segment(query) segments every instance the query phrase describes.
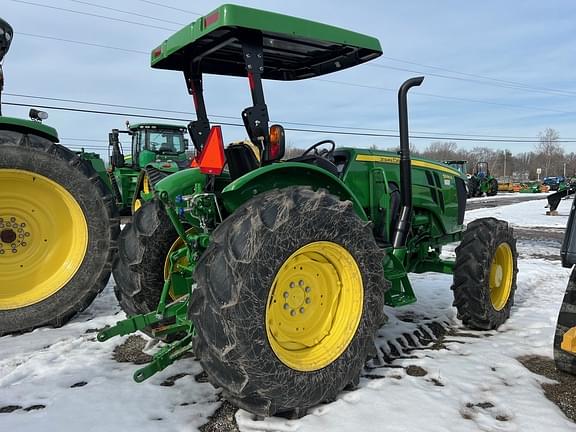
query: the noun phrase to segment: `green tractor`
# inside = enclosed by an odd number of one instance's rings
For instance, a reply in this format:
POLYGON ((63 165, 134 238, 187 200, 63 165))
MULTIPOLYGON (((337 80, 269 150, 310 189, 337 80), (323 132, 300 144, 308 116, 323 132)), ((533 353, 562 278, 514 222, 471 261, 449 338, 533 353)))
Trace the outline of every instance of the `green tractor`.
MULTIPOLYGON (((46 113, 31 108, 29 120, 0 115, 0 335, 27 331, 43 325, 60 326, 77 313, 87 307, 106 284, 110 276, 113 257, 116 251, 116 240, 120 230, 119 220, 103 162, 96 154, 76 153, 59 144, 57 131, 41 122, 48 117, 46 113)), ((0 19, 0 63, 8 50, 14 32, 9 24, 0 19)), ((3 85, 3 76, 0 68, 0 95, 3 85)))
POLYGON ((188 146, 185 127, 169 124, 147 123, 131 124, 127 122, 127 130, 113 129, 109 136, 110 151, 109 155, 110 167, 109 174, 110 182, 116 197, 116 203, 121 215, 130 215, 140 208, 143 202, 151 198, 156 183, 168 175, 190 166, 190 160, 186 153, 188 146), (119 138, 121 133, 131 137, 131 154, 125 156, 119 138))
POLYGON ((98 333, 99 341, 141 330, 167 342, 145 366, 135 372, 134 379, 140 383, 193 349, 212 384, 223 389, 223 395, 238 406, 263 417, 278 414, 299 416, 321 402, 334 400, 346 386, 357 384, 366 359, 375 355, 374 335, 385 322, 384 305, 398 307, 417 301, 407 273, 439 272, 453 275, 454 304, 463 323, 472 329, 495 329, 508 319, 516 290, 517 252, 512 229, 506 222, 491 218, 475 220, 465 229, 466 177, 440 162, 411 158, 408 139, 407 90, 422 83, 423 77, 407 80, 399 90, 400 154, 358 147, 337 147, 332 140, 319 141, 295 159, 283 160, 285 136, 282 125, 270 125, 263 87, 264 80, 289 81, 316 77, 358 65, 382 55, 380 43, 372 37, 307 20, 233 5, 224 5, 182 29, 151 52, 152 68, 182 71, 195 104, 197 119, 190 124, 191 138, 200 151, 198 167, 180 171, 156 183, 154 199, 143 205, 123 231, 119 243, 119 259, 114 271, 119 299, 129 317, 98 333), (205 73, 247 78, 253 103, 240 114, 250 141, 225 146, 220 126, 209 124, 201 82, 205 73), (458 242, 455 261, 441 258, 442 245, 458 242), (168 245, 166 232, 176 232, 179 239, 168 245))
POLYGON ((484 195, 489 196, 495 196, 498 192, 498 180, 490 174, 487 162, 478 162, 475 171, 468 181, 468 197, 479 197, 484 195))

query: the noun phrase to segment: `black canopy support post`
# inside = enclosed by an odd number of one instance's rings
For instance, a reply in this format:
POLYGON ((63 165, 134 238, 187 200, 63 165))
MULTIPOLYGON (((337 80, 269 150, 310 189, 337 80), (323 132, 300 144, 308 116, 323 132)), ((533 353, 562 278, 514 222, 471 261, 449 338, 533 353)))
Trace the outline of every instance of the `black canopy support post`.
POLYGON ((409 144, 408 114, 407 103, 407 94, 410 88, 421 85, 425 77, 416 77, 407 80, 402 84, 398 92, 399 125, 400 147, 400 172, 401 212, 396 227, 393 240, 393 248, 400 248, 405 246, 411 228, 412 212, 412 192, 411 169, 411 160, 409 144))
POLYGON ((4 83, 4 78, 3 73, 2 66, 0 63, 0 116, 2 116, 2 95, 4 83))
POLYGON ((257 146, 262 153, 262 160, 266 160, 269 147, 269 117, 267 107, 265 101, 262 80, 262 75, 264 71, 264 59, 262 34, 258 32, 248 32, 240 36, 240 41, 242 45, 242 49, 253 102, 253 106, 245 109, 242 114, 244 124, 249 137, 253 144, 257 146))
POLYGON ((203 148, 210 131, 210 123, 207 115, 205 101, 204 102, 202 75, 199 66, 197 62, 192 62, 189 69, 184 72, 187 88, 190 95, 192 95, 196 113, 196 120, 190 122, 187 127, 197 154, 201 152, 203 148))

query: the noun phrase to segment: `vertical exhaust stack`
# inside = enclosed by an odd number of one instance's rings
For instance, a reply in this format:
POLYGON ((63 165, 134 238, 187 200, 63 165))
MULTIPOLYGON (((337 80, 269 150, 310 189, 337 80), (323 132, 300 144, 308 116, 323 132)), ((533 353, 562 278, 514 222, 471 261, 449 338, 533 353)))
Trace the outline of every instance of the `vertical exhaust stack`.
POLYGON ((4 82, 4 78, 1 64, 3 59, 5 55, 8 51, 11 43, 13 34, 13 30, 11 26, 7 22, 0 18, 0 116, 2 115, 1 108, 1 95, 3 90, 4 82))
POLYGON ((412 211, 412 193, 411 170, 411 161, 409 144, 408 123, 407 96, 408 91, 413 87, 420 86, 425 77, 415 77, 405 81, 401 86, 398 93, 399 123, 400 149, 400 173, 401 213, 394 233, 393 248, 399 248, 405 246, 411 223, 412 211))

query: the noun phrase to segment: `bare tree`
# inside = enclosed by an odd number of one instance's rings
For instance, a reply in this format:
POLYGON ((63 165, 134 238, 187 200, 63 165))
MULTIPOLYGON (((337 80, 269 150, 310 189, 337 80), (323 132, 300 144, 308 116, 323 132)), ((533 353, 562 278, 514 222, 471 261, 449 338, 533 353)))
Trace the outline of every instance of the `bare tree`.
POLYGON ((562 146, 558 143, 559 137, 560 139, 558 132, 554 129, 550 128, 546 128, 544 132, 539 132, 539 142, 536 146, 536 150, 543 160, 545 176, 548 176, 552 162, 555 160, 560 160, 564 153, 562 146))
POLYGON ((458 148, 456 143, 451 141, 444 142, 439 141, 433 142, 423 151, 423 156, 430 159, 441 160, 453 160, 458 158, 458 148))

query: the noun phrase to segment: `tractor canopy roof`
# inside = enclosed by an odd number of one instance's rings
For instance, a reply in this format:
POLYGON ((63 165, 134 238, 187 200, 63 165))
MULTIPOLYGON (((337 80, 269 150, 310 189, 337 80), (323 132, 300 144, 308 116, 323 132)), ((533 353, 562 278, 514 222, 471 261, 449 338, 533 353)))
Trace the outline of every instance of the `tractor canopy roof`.
POLYGON ((186 127, 184 126, 172 124, 152 123, 135 123, 129 125, 128 130, 135 131, 142 128, 149 129, 167 129, 182 130, 186 130, 186 127))
POLYGON ((183 71, 190 67, 191 62, 198 62, 203 73, 246 77, 246 66, 243 56, 242 41, 244 35, 257 33, 262 36, 264 64, 263 79, 284 80, 297 80, 326 74, 351 67, 368 61, 381 55, 382 51, 378 40, 366 35, 328 25, 303 19, 241 6, 227 4, 198 19, 173 35, 151 52, 151 64, 153 68, 183 71))

